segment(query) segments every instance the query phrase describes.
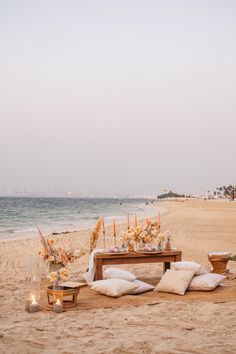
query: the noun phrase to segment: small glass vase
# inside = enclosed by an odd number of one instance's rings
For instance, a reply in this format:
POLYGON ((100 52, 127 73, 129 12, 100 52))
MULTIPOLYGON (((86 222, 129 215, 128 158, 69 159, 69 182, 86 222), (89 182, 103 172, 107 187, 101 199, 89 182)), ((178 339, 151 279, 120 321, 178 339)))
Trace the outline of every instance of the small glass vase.
POLYGON ((63 263, 50 263, 49 266, 49 273, 53 272, 57 272, 58 271, 62 268, 64 268, 64 267, 63 263))
POLYGON ((165 249, 165 242, 164 241, 160 241, 158 247, 159 250, 162 251, 165 249))

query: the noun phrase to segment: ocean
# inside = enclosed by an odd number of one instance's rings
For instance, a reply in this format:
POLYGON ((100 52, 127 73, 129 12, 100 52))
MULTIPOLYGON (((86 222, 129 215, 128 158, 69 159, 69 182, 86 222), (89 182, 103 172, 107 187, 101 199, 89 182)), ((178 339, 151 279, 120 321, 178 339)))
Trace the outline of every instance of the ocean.
POLYGON ((45 234, 49 234, 53 232, 61 232, 78 230, 93 227, 99 217, 104 216, 106 225, 111 224, 114 217, 117 223, 126 221, 128 212, 130 215, 130 219, 132 223, 132 217, 135 213, 140 218, 157 214, 157 209, 153 207, 153 202, 140 199, 103 199, 81 198, 48 198, 0 197, 0 240, 12 238, 16 239, 21 238, 33 237, 37 235, 37 224, 45 234))

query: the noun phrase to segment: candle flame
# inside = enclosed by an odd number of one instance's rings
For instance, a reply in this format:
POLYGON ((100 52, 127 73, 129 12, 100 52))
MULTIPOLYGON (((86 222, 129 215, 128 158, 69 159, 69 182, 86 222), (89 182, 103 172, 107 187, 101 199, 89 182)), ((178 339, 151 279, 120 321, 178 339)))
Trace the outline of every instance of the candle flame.
POLYGON ((36 299, 34 294, 33 296, 32 294, 31 299, 32 304, 37 304, 36 299))
POLYGON ((56 301, 56 305, 61 305, 61 303, 60 299, 57 299, 56 301))

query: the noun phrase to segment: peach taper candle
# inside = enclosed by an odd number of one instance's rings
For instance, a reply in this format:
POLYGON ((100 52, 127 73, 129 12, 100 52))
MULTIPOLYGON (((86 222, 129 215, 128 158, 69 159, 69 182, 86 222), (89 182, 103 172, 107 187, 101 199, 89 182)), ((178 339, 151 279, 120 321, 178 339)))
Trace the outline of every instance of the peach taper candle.
POLYGON ((106 248, 105 235, 106 234, 105 227, 105 221, 103 216, 103 224, 102 222, 103 228, 103 244, 104 250, 106 248))
POLYGON ((138 225, 138 219, 136 214, 135 213, 134 220, 134 224, 136 228, 138 225))
POLYGON ((130 226, 130 217, 128 212, 127 217, 127 229, 129 232, 130 226))
POLYGON ((161 216, 159 211, 158 213, 157 223, 159 227, 160 230, 161 226, 161 216))
POLYGON ((115 246, 116 246, 116 234, 117 236, 116 230, 116 226, 115 219, 113 219, 113 234, 115 246))

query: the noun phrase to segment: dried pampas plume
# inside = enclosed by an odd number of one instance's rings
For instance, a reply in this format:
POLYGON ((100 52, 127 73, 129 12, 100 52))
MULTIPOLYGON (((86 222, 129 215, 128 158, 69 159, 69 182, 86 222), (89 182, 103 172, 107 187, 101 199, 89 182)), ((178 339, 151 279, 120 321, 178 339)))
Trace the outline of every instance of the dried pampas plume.
POLYGON ((101 226, 102 226, 103 218, 100 218, 97 222, 95 227, 90 237, 90 252, 92 252, 96 247, 98 239, 99 239, 101 226))
POLYGON ((44 253, 45 253, 50 257, 52 255, 52 251, 51 247, 47 242, 44 237, 39 227, 37 226, 38 231, 42 244, 44 248, 44 253))

